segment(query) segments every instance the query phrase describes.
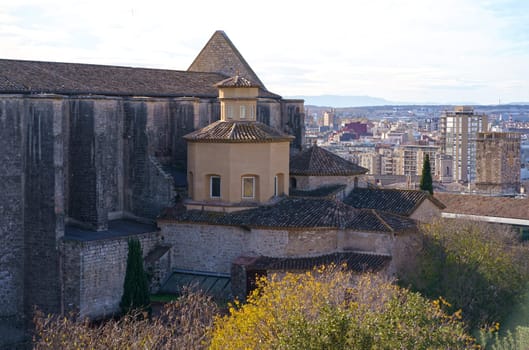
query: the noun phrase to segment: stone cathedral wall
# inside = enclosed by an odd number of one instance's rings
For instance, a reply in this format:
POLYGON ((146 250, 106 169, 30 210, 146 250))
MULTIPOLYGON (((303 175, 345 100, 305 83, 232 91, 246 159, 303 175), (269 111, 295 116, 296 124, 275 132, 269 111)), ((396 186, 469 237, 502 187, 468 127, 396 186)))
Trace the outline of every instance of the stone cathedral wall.
MULTIPOLYGON (((175 196, 174 179, 166 167, 185 168, 187 150, 183 135, 216 121, 220 116, 220 106, 217 99, 188 97, 180 98, 124 97, 90 95, 84 96, 72 96, 48 94, 16 95, 0 95, 0 219, 0 322, 12 324, 15 317, 30 319, 35 305, 47 312, 60 312, 66 309, 64 284, 67 280, 80 282, 81 277, 64 270, 64 259, 69 259, 58 249, 67 224, 76 224, 88 229, 103 231, 107 229, 109 219, 132 216, 154 220, 163 208, 172 205, 175 196)), ((258 102, 258 120, 296 136, 293 146, 298 147, 303 144, 304 126, 303 101, 263 99, 258 102)))

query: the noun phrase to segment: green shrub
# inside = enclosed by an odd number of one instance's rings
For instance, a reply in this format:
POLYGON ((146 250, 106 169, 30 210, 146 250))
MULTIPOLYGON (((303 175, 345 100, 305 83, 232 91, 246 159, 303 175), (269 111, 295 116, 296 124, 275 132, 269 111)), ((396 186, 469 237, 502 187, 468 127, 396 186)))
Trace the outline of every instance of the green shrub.
POLYGON ((138 239, 129 239, 128 244, 128 252, 126 272, 124 283, 123 293, 120 304, 120 308, 124 314, 128 313, 136 309, 144 310, 150 312, 150 296, 148 283, 146 274, 144 269, 141 245, 138 239))
POLYGON ((472 329, 477 329, 481 326, 498 322, 502 323, 522 297, 527 286, 528 276, 525 260, 528 255, 527 247, 520 245, 508 229, 495 225, 466 221, 445 219, 436 221, 431 224, 423 226, 423 246, 415 265, 411 265, 400 273, 401 285, 408 286, 428 297, 434 299, 442 296, 452 304, 452 311, 462 309, 464 319, 472 329))

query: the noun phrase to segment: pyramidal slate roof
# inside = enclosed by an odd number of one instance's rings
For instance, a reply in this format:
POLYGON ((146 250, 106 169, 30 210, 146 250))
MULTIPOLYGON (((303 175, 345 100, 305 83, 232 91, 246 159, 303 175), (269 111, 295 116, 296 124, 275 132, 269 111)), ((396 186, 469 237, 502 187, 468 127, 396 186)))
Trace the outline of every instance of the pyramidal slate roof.
POLYGON ((282 97, 267 90, 224 33, 220 34, 216 32, 210 41, 213 46, 222 48, 218 52, 207 45, 195 60, 197 62, 212 62, 211 68, 206 65, 192 65, 188 71, 88 64, 0 59, 0 93, 31 94, 92 95, 166 97, 187 97, 214 98, 218 97, 218 89, 216 84, 235 74, 239 71, 244 74, 246 78, 255 83, 259 84, 259 97, 278 99, 282 97), (218 63, 219 57, 227 54, 222 64, 218 63), (220 45, 223 37, 228 41, 224 45, 220 45), (220 36, 221 40, 213 39, 220 36), (215 57, 208 57, 209 53, 215 57))
POLYGON ((202 72, 211 72, 220 73, 226 76, 230 76, 239 75, 259 84, 264 89, 266 89, 264 85, 225 33, 225 31, 217 30, 212 36, 192 63, 187 71, 202 72))
POLYGON ((343 201, 354 208, 368 208, 392 213, 405 216, 410 216, 421 203, 425 200, 431 200, 439 209, 445 209, 444 204, 425 191, 413 190, 382 189, 370 188, 354 188, 351 192, 343 201))
POLYGON ((291 157, 290 162, 290 174, 293 175, 316 176, 343 176, 358 175, 367 173, 368 169, 364 168, 346 160, 341 157, 315 145, 291 157))
POLYGON ((178 222, 262 228, 303 229, 314 228, 349 229, 370 232, 396 233, 416 230, 416 224, 414 220, 401 216, 389 213, 378 212, 370 209, 356 209, 338 200, 319 198, 315 199, 303 198, 286 198, 275 204, 231 213, 213 212, 197 210, 182 210, 182 208, 175 208, 175 210, 168 210, 160 217, 159 221, 178 221, 178 222))
POLYGON ((283 133, 260 122, 254 121, 224 121, 220 120, 205 127, 188 134, 183 137, 186 140, 192 142, 209 142, 232 143, 258 143, 269 142, 292 141, 295 137, 283 133))

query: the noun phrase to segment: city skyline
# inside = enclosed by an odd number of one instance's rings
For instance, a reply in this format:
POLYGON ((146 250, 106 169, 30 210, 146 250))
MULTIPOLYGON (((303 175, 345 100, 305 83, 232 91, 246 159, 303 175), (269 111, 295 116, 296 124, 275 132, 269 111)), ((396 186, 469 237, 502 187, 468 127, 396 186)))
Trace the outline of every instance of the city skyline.
POLYGON ((521 1, 500 0, 494 1, 463 0, 433 1, 357 1, 348 4, 336 1, 320 2, 304 2, 303 5, 274 1, 258 8, 242 1, 186 3, 129 1, 123 2, 84 1, 72 3, 56 0, 22 0, 0 4, 0 58, 103 64, 185 70, 214 30, 224 30, 261 78, 268 89, 285 96, 345 95, 378 97, 397 102, 430 103, 457 103, 461 101, 484 104, 528 102, 529 96, 529 4, 521 1))

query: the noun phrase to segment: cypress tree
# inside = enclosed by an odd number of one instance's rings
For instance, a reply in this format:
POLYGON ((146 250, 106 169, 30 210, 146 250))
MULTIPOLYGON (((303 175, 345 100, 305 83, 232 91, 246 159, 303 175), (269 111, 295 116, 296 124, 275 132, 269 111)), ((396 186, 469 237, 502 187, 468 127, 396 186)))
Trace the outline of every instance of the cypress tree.
POLYGON ((432 196, 433 194, 433 182, 431 173, 431 169, 429 156, 427 153, 424 158, 423 165, 422 174, 420 182, 420 189, 424 191, 428 191, 432 196))
POLYGON ((147 278, 143 265, 142 251, 140 242, 136 239, 129 239, 128 244, 128 253, 126 273, 124 283, 124 289, 120 304, 120 308, 124 314, 130 312, 131 310, 138 309, 150 312, 150 296, 147 278))

